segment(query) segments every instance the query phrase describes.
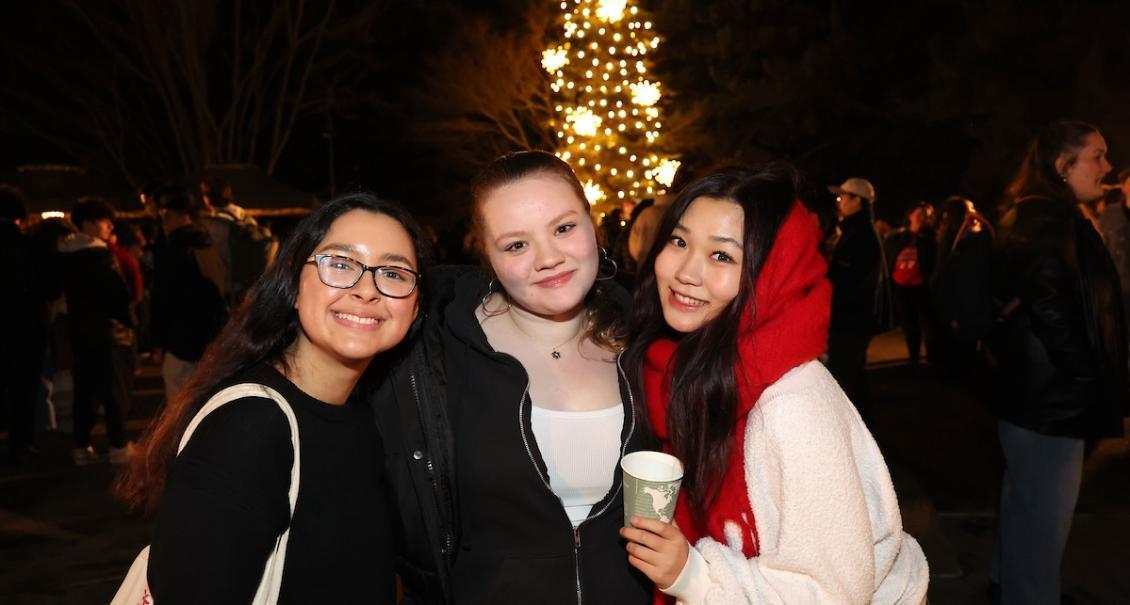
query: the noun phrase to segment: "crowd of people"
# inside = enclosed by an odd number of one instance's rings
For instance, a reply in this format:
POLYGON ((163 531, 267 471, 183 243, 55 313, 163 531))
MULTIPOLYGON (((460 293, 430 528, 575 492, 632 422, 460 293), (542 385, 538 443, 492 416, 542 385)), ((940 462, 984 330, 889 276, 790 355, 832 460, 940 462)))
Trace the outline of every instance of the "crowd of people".
POLYGON ((393 603, 399 593, 407 603, 727 603, 754 602, 925 603, 929 574, 923 550, 903 529, 891 476, 869 429, 873 419, 865 367, 871 335, 900 324, 912 362, 962 369, 989 363, 1005 469, 991 594, 1002 603, 1060 603, 1060 567, 1080 483, 1085 439, 1120 436, 1128 404, 1126 316, 1130 173, 1110 192, 1105 141, 1097 128, 1076 121, 1051 124, 1033 141, 995 221, 962 197, 912 204, 896 230, 875 219, 876 186, 857 176, 831 187, 837 218, 826 221, 789 163, 680 171, 671 194, 593 222, 582 187, 568 164, 545 151, 516 152, 492 161, 471 184, 470 228, 480 266, 434 266, 428 235, 402 208, 359 192, 328 201, 301 222, 280 246, 237 206, 222 183, 146 191, 161 223, 151 246, 137 229, 115 225, 113 209, 99 199, 78 202, 68 222, 45 222, 22 234, 17 193, 4 190, 4 249, 16 258, 18 294, 3 302, 31 319, 12 334, 24 354, 3 363, 13 457, 33 453, 31 395, 48 353, 50 314, 65 309, 74 376, 75 464, 98 460, 89 433, 101 404, 112 462, 125 463, 117 494, 157 518, 140 585, 161 603, 363 601, 393 603), (619 460, 638 450, 663 450, 682 460, 684 474, 673 521, 633 517, 625 527, 619 460), (167 402, 135 446, 123 430, 140 337, 162 366, 167 402))
POLYGON ((129 221, 119 218, 115 208, 104 198, 80 198, 66 217, 29 221, 24 200, 18 190, 0 186, 4 257, 12 260, 13 287, 2 303, 9 317, 20 317, 5 357, 4 398, 10 436, 10 456, 15 462, 36 454, 33 438, 36 427, 55 424, 50 380, 57 369, 69 369, 73 380, 74 464, 84 465, 106 459, 115 464, 124 463, 134 452, 125 432, 136 370, 142 353, 162 366, 166 400, 172 401, 226 321, 230 310, 241 300, 251 281, 245 275, 261 273, 273 258, 278 242, 232 201, 230 187, 222 181, 200 183, 200 191, 171 186, 151 187, 141 192, 142 202, 151 213, 148 221, 129 221), (100 412, 105 425, 109 451, 97 451, 89 438, 100 412))

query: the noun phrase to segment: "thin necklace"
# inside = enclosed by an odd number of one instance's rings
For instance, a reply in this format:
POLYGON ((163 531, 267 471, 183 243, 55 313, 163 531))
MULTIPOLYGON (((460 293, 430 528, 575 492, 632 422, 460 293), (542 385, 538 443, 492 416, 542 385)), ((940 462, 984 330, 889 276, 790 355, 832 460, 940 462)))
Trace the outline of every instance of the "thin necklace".
MULTIPOLYGON (((570 342, 576 339, 584 330, 584 322, 582 322, 581 327, 577 332, 564 341, 551 348, 551 358, 555 360, 561 359, 561 354, 559 349, 570 342)), ((523 334, 532 341, 536 343, 538 340, 521 327, 519 323, 514 318, 512 314, 508 313, 511 323, 523 334)))

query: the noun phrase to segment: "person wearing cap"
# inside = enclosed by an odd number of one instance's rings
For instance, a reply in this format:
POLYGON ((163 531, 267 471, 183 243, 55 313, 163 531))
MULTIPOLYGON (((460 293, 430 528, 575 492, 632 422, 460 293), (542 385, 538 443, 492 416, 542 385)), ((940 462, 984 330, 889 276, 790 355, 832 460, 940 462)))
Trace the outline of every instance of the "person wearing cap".
POLYGON ((874 228, 872 203, 876 200, 875 188, 865 179, 853 176, 840 185, 827 187, 836 196, 839 215, 838 239, 829 259, 828 277, 833 286, 833 293, 829 334, 827 367, 856 407, 865 421, 870 424, 869 394, 865 371, 866 355, 875 322, 875 310, 882 265, 881 244, 874 228))

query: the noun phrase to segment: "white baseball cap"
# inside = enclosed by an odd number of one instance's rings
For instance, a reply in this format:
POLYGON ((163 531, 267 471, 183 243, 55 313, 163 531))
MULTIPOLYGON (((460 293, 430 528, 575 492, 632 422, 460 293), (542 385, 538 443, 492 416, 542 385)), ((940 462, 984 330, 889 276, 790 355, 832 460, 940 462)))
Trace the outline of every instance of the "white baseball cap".
POLYGON ((868 180, 857 177, 847 178, 840 186, 828 186, 829 191, 836 194, 846 193, 858 196, 872 202, 876 200, 876 195, 874 187, 868 180))

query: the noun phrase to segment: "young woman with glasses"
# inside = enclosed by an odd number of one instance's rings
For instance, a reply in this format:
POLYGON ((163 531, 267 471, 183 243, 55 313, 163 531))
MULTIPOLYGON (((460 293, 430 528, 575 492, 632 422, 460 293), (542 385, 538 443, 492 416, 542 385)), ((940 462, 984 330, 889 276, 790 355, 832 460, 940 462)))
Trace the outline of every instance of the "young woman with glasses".
POLYGON ((350 194, 329 202, 302 221, 215 342, 210 345, 194 375, 148 430, 118 486, 119 494, 137 508, 156 512, 147 580, 157 603, 248 603, 256 593, 268 557, 282 532, 290 527, 279 599, 279 603, 394 602, 393 537, 395 518, 387 506, 382 441, 367 407, 350 397, 376 358, 402 342, 416 318, 421 293, 419 273, 426 256, 420 231, 403 209, 365 194, 350 194), (300 486, 292 517, 288 497, 294 453, 289 422, 276 402, 261 396, 236 399, 204 417, 178 456, 177 447, 188 424, 211 396, 227 386, 254 382, 278 391, 293 409, 300 435, 300 486))
POLYGON ((423 331, 408 359, 382 387, 373 403, 382 432, 388 439, 388 471, 398 499, 406 549, 397 566, 413 603, 643 604, 651 599, 647 578, 629 567, 617 532, 624 519, 618 462, 625 452, 639 449, 644 437, 619 363, 627 295, 609 280, 616 267, 602 258, 581 185, 567 164, 550 153, 531 151, 502 156, 486 167, 473 183, 472 221, 484 270, 438 269, 428 282, 434 286, 423 331))

